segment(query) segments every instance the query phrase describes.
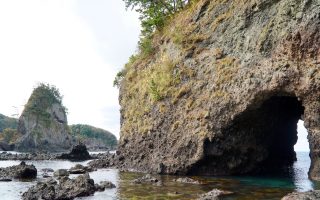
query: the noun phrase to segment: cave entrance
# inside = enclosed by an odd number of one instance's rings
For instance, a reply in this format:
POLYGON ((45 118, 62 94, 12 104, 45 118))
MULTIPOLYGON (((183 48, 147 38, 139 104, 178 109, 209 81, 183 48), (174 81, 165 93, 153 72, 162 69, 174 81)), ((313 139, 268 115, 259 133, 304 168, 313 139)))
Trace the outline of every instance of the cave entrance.
POLYGON ((253 106, 234 118, 231 124, 223 129, 221 133, 211 141, 207 139, 204 144, 204 156, 202 160, 193 166, 189 173, 193 174, 216 175, 263 174, 273 174, 290 170, 293 164, 297 159, 294 147, 297 141, 297 126, 298 122, 302 117, 304 112, 304 108, 296 96, 273 96, 260 104, 253 106))

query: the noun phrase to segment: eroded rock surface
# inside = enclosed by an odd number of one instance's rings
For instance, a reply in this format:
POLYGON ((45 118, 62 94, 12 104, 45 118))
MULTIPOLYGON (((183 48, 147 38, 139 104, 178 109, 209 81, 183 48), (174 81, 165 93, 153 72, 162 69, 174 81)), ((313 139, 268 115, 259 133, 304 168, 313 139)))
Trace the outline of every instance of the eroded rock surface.
POLYGON ((49 200, 61 200, 59 199, 69 200, 73 199, 77 197, 81 197, 93 195, 95 192, 102 189, 103 190, 107 188, 112 188, 113 184, 103 183, 97 186, 94 184, 94 180, 90 178, 89 174, 84 174, 77 177, 73 179, 69 179, 68 177, 63 177, 59 179, 59 182, 51 178, 50 178, 44 182, 40 182, 36 185, 30 188, 27 192, 23 193, 22 198, 25 200, 36 200, 40 199, 49 200))
POLYGON ((271 1, 263 0, 235 1, 231 0, 223 1, 200 0, 196 4, 176 15, 174 20, 164 28, 166 33, 157 33, 153 38, 154 53, 145 58, 138 57, 126 66, 120 88, 121 122, 121 135, 118 149, 122 158, 119 164, 121 169, 157 173, 223 175, 273 172, 292 164, 296 158, 293 146, 297 140, 297 121, 302 118, 309 135, 311 165, 309 176, 313 179, 320 179, 320 42, 320 5, 319 1, 285 0, 271 1))
POLYGON ((301 192, 294 192, 287 195, 280 200, 316 200, 320 199, 320 190, 313 190, 315 191, 301 192))
POLYGON ((15 179, 32 179, 36 178, 37 174, 37 170, 34 165, 28 165, 24 162, 22 162, 18 165, 12 166, 4 168, 0 168, 0 177, 2 181, 8 181, 14 178, 15 179))
POLYGON ((37 88, 35 88, 28 101, 19 119, 18 126, 18 131, 22 136, 17 141, 15 145, 16 150, 26 152, 44 151, 49 152, 59 152, 69 150, 75 142, 70 133, 68 127, 66 112, 65 107, 62 105, 61 98, 56 89, 50 86, 41 83, 37 88))

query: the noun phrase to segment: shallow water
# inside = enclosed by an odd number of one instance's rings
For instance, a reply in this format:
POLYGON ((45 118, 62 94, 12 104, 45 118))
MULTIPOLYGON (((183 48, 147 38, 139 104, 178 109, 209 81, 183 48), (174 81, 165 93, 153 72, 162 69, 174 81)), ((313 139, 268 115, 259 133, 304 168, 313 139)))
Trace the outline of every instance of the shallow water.
MULTIPOLYGON (((292 174, 287 177, 252 177, 248 176, 244 177, 191 177, 204 183, 200 185, 186 184, 174 182, 175 176, 159 176, 163 183, 162 187, 149 184, 132 184, 131 181, 143 175, 138 173, 128 173, 120 172, 115 169, 105 169, 92 172, 90 174, 97 184, 101 181, 106 180, 113 182, 118 188, 107 190, 103 192, 96 192, 94 196, 77 199, 89 200, 138 199, 179 199, 183 200, 196 199, 198 195, 209 191, 214 188, 229 190, 235 194, 222 198, 226 200, 244 200, 265 199, 271 200, 279 199, 286 194, 293 191, 306 191, 312 189, 320 189, 320 184, 309 180, 307 174, 310 163, 308 153, 304 152, 297 152, 298 161, 293 166, 292 174)), ((38 181, 43 179, 41 176, 41 169, 46 168, 59 169, 63 168, 67 169, 78 163, 85 165, 88 162, 53 161, 27 161, 28 164, 34 164, 39 171, 37 180, 30 182, 20 182, 16 180, 9 182, 0 182, 0 199, 11 200, 21 199, 21 194, 38 181)), ((19 161, 0 161, 0 167, 4 167, 19 164, 19 161)))

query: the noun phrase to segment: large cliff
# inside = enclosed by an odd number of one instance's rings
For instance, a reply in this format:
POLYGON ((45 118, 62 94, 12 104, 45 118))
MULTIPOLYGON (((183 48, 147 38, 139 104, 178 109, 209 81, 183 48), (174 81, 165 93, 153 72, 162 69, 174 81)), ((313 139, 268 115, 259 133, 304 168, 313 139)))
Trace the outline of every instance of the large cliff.
POLYGON ((16 143, 15 148, 20 151, 47 151, 52 152, 65 151, 71 148, 75 142, 70 133, 67 121, 66 110, 62 103, 62 98, 59 92, 55 87, 49 85, 41 84, 36 88, 35 88, 28 101, 21 116, 20 115, 18 126, 18 132, 23 135, 16 143))
POLYGON ((267 170, 276 170, 289 165, 296 159, 293 147, 297 140, 297 121, 302 118, 308 131, 311 162, 309 176, 314 179, 320 179, 320 38, 320 1, 303 0, 200 0, 174 16, 164 29, 155 33, 153 37, 153 52, 146 56, 138 55, 124 68, 120 89, 121 121, 121 133, 119 148, 123 168, 158 173, 181 174, 208 174, 215 175, 257 173, 267 170))

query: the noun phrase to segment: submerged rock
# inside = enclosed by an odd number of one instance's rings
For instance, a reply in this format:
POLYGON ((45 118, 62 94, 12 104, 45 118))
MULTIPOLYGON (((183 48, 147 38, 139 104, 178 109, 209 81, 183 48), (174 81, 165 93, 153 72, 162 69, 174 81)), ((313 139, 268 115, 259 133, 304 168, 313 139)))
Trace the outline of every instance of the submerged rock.
POLYGON ((220 196, 233 194, 233 192, 216 189, 214 189, 209 192, 202 195, 197 199, 200 200, 218 200, 221 198, 219 198, 220 196))
POLYGON ((294 192, 287 195, 280 200, 319 200, 320 198, 320 190, 312 190, 314 191, 302 192, 294 192))
POLYGON ((162 184, 161 180, 157 179, 158 178, 153 177, 149 174, 148 174, 144 176, 136 179, 132 181, 133 183, 138 184, 150 183, 153 184, 160 186, 162 185, 162 184))
POLYGON ((37 174, 37 170, 34 165, 28 165, 24 162, 21 162, 19 165, 7 167, 5 168, 0 168, 0 177, 4 182, 4 180, 8 180, 13 178, 18 179, 32 179, 36 178, 37 174))
POLYGON ((200 182, 191 178, 187 177, 183 178, 179 178, 174 180, 176 182, 185 183, 196 184, 200 184, 200 182))
POLYGON ((92 159, 92 158, 89 153, 85 145, 80 143, 73 147, 70 153, 65 153, 60 156, 56 157, 59 159, 65 159, 77 161, 80 161, 92 159))

